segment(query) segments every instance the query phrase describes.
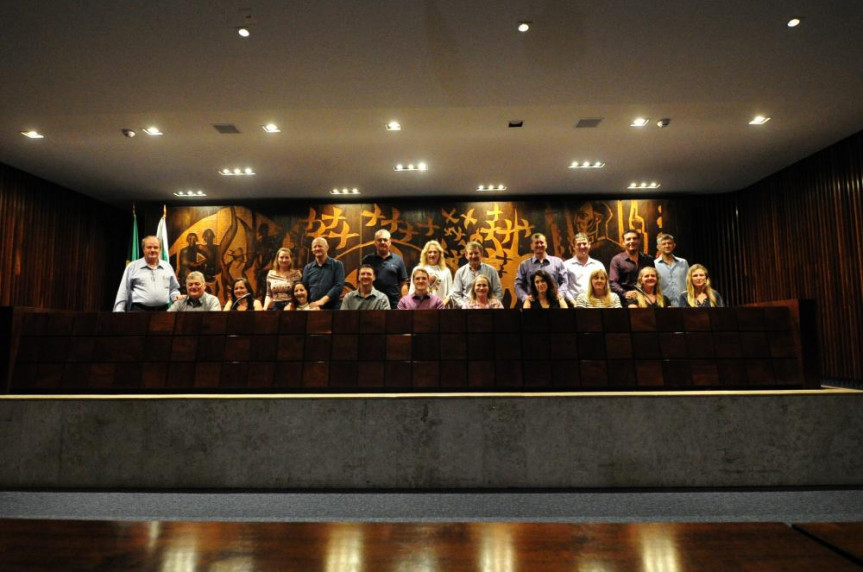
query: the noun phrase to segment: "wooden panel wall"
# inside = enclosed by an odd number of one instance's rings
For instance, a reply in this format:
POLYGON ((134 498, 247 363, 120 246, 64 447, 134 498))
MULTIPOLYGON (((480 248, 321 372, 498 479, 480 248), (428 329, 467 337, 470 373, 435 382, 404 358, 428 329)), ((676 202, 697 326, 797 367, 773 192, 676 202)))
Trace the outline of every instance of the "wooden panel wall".
POLYGON ((677 208, 689 214, 684 217, 694 227, 692 251, 699 253, 697 259, 709 268, 714 286, 733 305, 793 298, 811 298, 817 302, 822 378, 863 380, 863 223, 863 135, 863 131, 743 190, 732 194, 678 200, 677 208))
POLYGON ((127 213, 7 166, 0 164, 0 304, 41 308, 88 310, 110 309, 123 268, 131 227, 131 217, 127 213))

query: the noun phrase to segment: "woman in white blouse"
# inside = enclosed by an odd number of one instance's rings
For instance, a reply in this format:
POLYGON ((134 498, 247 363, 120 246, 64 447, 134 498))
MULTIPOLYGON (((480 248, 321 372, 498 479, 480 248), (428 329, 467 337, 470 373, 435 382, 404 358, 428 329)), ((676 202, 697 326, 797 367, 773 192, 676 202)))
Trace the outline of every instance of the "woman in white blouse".
POLYGON ((412 295, 414 291, 413 282, 413 273, 418 269, 423 269, 427 271, 429 275, 429 293, 438 296, 447 305, 451 294, 453 281, 452 274, 445 262, 443 249, 440 243, 436 239, 426 243, 420 254, 420 264, 415 267, 411 274, 411 284, 408 295, 412 295))

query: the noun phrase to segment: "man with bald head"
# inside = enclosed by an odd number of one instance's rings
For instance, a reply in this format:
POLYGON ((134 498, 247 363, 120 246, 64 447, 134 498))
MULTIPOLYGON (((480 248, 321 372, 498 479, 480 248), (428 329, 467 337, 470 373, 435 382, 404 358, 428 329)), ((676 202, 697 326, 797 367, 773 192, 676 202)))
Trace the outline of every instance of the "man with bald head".
POLYGON ((180 297, 179 284, 171 264, 160 259, 161 247, 159 239, 155 236, 146 236, 141 241, 144 257, 131 262, 125 269, 115 300, 113 312, 138 311, 163 311, 168 309, 170 303, 180 297))
POLYGON ((307 289, 310 308, 339 310, 340 305, 340 297, 344 287, 345 279, 345 272, 343 263, 328 256, 328 243, 323 237, 313 239, 311 247, 314 260, 308 263, 303 269, 302 280, 307 289))
POLYGON ((389 300, 391 309, 396 309, 401 298, 407 295, 409 290, 408 275, 403 259, 399 256, 391 252, 391 235, 386 229, 380 229, 375 234, 375 253, 367 255, 362 259, 362 264, 369 264, 375 271, 376 278, 374 282, 374 287, 385 294, 389 300))

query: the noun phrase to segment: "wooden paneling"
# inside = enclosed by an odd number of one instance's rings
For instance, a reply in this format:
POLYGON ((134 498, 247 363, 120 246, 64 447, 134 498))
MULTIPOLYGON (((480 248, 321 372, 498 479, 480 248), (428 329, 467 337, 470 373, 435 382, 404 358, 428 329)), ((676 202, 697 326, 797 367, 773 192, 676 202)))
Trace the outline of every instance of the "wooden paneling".
POLYGON ((859 133, 743 190, 732 194, 677 200, 676 205, 683 212, 678 218, 691 226, 692 245, 685 245, 690 263, 701 262, 710 270, 713 285, 725 298, 727 304, 736 305, 794 298, 815 300, 817 304, 821 377, 854 380, 863 380, 863 276, 863 133, 859 133))
POLYGON ((804 362, 800 358, 799 340, 789 307, 702 309, 586 309, 527 312, 511 310, 257 312, 253 313, 129 313, 19 312, 20 340, 16 345, 10 393, 25 393, 250 391, 279 392, 357 392, 373 386, 386 391, 563 390, 720 389, 804 388, 804 362), (345 320, 341 316, 354 314, 363 319, 345 320), (656 319, 667 314, 678 319, 656 319))
POLYGON ((0 304, 41 308, 85 310, 110 309, 121 275, 131 228, 131 217, 117 209, 4 165, 0 165, 0 304))

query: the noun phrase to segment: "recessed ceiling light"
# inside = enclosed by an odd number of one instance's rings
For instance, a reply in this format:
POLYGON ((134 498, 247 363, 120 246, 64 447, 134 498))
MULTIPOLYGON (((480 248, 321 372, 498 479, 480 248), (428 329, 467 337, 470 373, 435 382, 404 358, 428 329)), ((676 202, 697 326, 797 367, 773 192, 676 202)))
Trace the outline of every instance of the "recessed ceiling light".
POLYGON ((394 170, 398 172, 413 171, 428 171, 428 165, 424 162, 420 162, 416 164, 411 163, 406 165, 400 163, 400 164, 395 165, 394 170))
POLYGON ((643 182, 639 183, 633 182, 628 186, 628 189, 658 189, 661 185, 655 182, 649 182, 651 183, 643 182))
POLYGON ((43 135, 38 132, 34 130, 30 130, 28 131, 21 131, 20 133, 25 136, 32 139, 39 139, 44 138, 44 135, 43 135))
POLYGON ((151 127, 145 128, 142 130, 147 134, 153 136, 159 136, 163 135, 163 133, 158 127, 152 126, 151 127))
POLYGON ((795 28, 801 24, 801 18, 795 18, 797 17, 790 19, 787 23, 787 27, 791 28, 795 28))
POLYGON ((335 188, 330 191, 330 194, 335 195, 359 195, 360 193, 357 187, 352 188, 343 188, 341 189, 335 188))
POLYGON ((765 116, 759 115, 755 117, 748 123, 751 125, 762 125, 769 121, 771 118, 765 116))
POLYGON ((245 26, 238 26, 236 29, 239 36, 246 38, 250 36, 250 31, 249 27, 245 26))
POLYGON ((401 126, 399 122, 394 120, 389 122, 386 125, 386 130, 389 131, 399 131, 401 130, 401 126))
POLYGON ((518 28, 517 26, 518 31, 523 33, 528 31, 529 30, 532 23, 531 21, 522 21, 518 23, 518 28))
POLYGON ((206 193, 200 190, 189 190, 187 191, 183 191, 175 192, 174 195, 179 197, 190 198, 207 197, 206 193))
POLYGON ((642 127, 648 124, 649 122, 649 118, 637 117, 639 118, 634 119, 630 125, 633 127, 642 127))
POLYGON ((262 125, 262 128, 265 132, 270 133, 280 133, 280 129, 277 125, 273 123, 268 123, 270 124, 262 125))
POLYGON ((232 168, 234 169, 226 168, 220 169, 219 173, 224 176, 251 176, 256 174, 252 168, 246 167, 245 169, 241 168, 232 168))
POLYGON ((521 120, 512 120, 508 122, 508 127, 511 128, 519 128, 523 127, 525 121, 521 120))
POLYGON ((477 187, 476 192, 492 192, 503 191, 508 190, 506 186, 502 184, 494 185, 495 184, 484 185, 482 184, 477 187))
POLYGON ((603 168, 606 164, 605 162, 597 161, 592 162, 590 161, 583 161, 581 162, 577 161, 573 161, 569 167, 571 169, 598 169, 603 168))

